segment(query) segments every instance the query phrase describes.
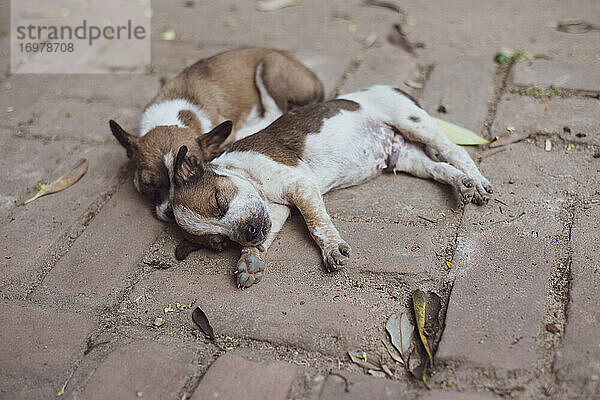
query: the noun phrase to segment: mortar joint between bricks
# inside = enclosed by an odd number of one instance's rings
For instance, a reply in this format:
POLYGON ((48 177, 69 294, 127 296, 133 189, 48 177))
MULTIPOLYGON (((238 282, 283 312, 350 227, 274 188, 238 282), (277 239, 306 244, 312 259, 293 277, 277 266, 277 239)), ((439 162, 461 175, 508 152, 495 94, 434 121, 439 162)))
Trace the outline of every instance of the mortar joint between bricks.
POLYGON ((483 129, 485 134, 488 138, 492 138, 491 128, 496 117, 497 108, 503 95, 506 91, 508 83, 508 80, 512 66, 511 64, 507 65, 501 65, 496 66, 494 93, 494 98, 488 105, 488 110, 483 129))
POLYGON ((102 192, 90 206, 86 210, 81 217, 72 223, 62 236, 49 246, 49 248, 34 262, 40 265, 35 281, 30 286, 24 295, 24 299, 31 300, 31 296, 36 289, 40 286, 48 274, 62 257, 69 251, 73 244, 84 232, 87 227, 99 213, 112 197, 118 189, 126 180, 126 171, 120 171, 117 178, 117 182, 110 186, 106 191, 102 192))
POLYGON ((356 72, 364 60, 362 59, 353 58, 345 69, 341 77, 337 81, 333 90, 332 99, 340 95, 340 90, 345 83, 352 74, 356 72))
POLYGON ((545 393, 559 387, 558 377, 553 369, 553 365, 557 355, 557 351, 562 345, 563 337, 568 320, 568 305, 570 301, 571 289, 570 284, 571 280, 572 252, 572 233, 577 207, 581 207, 581 202, 575 193, 568 197, 566 204, 561 210, 560 218, 563 222, 563 228, 559 238, 564 244, 560 247, 556 258, 557 264, 553 269, 549 282, 549 290, 547 297, 545 314, 540 327, 540 332, 537 345, 538 353, 542 355, 539 367, 542 372, 538 378, 540 389, 545 393))

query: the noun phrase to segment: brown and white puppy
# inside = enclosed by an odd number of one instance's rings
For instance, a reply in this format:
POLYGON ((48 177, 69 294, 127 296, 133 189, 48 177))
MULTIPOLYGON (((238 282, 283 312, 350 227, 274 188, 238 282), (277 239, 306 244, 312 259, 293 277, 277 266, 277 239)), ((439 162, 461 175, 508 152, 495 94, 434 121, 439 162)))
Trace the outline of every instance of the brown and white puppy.
POLYGON ((233 142, 260 130, 291 108, 323 100, 323 85, 314 73, 308 69, 287 52, 279 50, 263 48, 249 48, 225 52, 200 61, 187 68, 163 86, 157 95, 145 109, 141 119, 139 136, 129 134, 114 121, 110 120, 110 127, 113 134, 126 149, 128 156, 135 163, 134 182, 136 189, 152 201, 159 219, 168 221, 173 219, 171 204, 173 192, 173 164, 178 149, 185 145, 191 155, 206 161, 210 160, 233 142), (232 121, 232 126, 214 127, 226 120, 232 121), (213 128, 217 129, 215 135, 205 136, 213 128), (223 133, 229 134, 233 129, 233 134, 222 138, 223 133))
POLYGON ((242 254, 236 269, 239 287, 248 287, 261 280, 264 268, 263 255, 289 215, 291 206, 296 206, 303 216, 312 236, 321 249, 323 261, 328 272, 346 264, 351 248, 340 236, 325 208, 322 195, 331 190, 359 184, 373 178, 386 170, 400 171, 424 178, 430 178, 455 187, 464 202, 486 203, 492 192, 492 186, 480 172, 466 151, 449 140, 430 117, 415 101, 398 89, 382 85, 340 96, 335 100, 307 106, 287 113, 258 133, 236 142, 231 149, 207 164, 186 155, 187 149, 183 146, 178 153, 175 165, 175 189, 173 204, 175 219, 180 226, 191 234, 224 236, 242 245, 242 254), (438 154, 445 162, 430 158, 427 154, 438 154))

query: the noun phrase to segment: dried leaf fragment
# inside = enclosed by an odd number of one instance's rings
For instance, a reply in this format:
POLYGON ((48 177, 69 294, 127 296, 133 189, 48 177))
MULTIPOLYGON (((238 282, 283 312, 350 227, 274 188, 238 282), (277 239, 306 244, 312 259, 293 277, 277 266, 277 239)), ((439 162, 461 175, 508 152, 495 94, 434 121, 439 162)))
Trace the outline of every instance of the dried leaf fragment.
POLYGON ((373 354, 364 352, 357 352, 347 351, 352 361, 358 365, 368 370, 381 371, 381 366, 379 357, 373 354))
POLYGON ((403 49, 409 53, 413 54, 415 50, 415 46, 409 40, 407 36, 404 32, 400 24, 394 24, 392 31, 388 37, 388 41, 392 44, 397 46, 403 49))
POLYGON ((430 366, 433 366, 433 358, 426 334, 425 333, 425 317, 427 302, 426 298, 425 293, 420 290, 416 290, 412 296, 413 304, 419 336, 420 337, 428 356, 429 360, 430 366))
POLYGON ((420 290, 416 290, 413 294, 412 298, 418 332, 428 356, 431 368, 433 365, 433 355, 434 351, 433 346, 435 341, 440 333, 440 327, 439 315, 441 308, 441 300, 439 296, 433 292, 424 292, 420 290))
POLYGON ((460 145, 473 145, 486 144, 490 141, 481 137, 475 133, 467 129, 446 121, 433 117, 433 119, 447 137, 454 143, 460 145))
POLYGON ((390 336, 390 339, 393 345, 399 352, 404 362, 406 361, 409 354, 410 347, 413 339, 413 335, 414 327, 410 321, 407 314, 403 312, 399 312, 392 315, 388 320, 386 324, 386 330, 390 336))
POLYGON ((299 5, 301 2, 301 0, 261 0, 257 2, 255 8, 259 11, 269 12, 270 11, 275 11, 287 7, 299 5))
POLYGON ((169 29, 165 31, 164 31, 161 36, 163 40, 167 41, 171 41, 175 39, 176 37, 176 33, 173 29, 169 29))
POLYGON ((370 369, 369 368, 368 373, 371 375, 378 378, 385 378, 387 374, 382 371, 378 371, 370 369))
POLYGON ((422 361, 414 365, 415 369, 410 369, 411 373, 416 376, 420 376, 426 387, 429 388, 426 377, 428 367, 433 368, 433 355, 435 351, 434 346, 436 341, 441 333, 441 322, 440 320, 441 300, 439 296, 432 292, 424 292, 420 290, 416 290, 413 294, 412 298, 416 324, 422 344, 426 354, 422 354, 422 361))
POLYGON ((391 358, 395 361, 401 364, 405 364, 404 360, 398 355, 396 353, 388 343, 384 340, 382 340, 382 342, 386 348, 391 358))
POLYGON ((163 325, 164 325, 165 321, 164 318, 160 317, 156 317, 153 322, 153 324, 155 327, 159 327, 163 325))
POLYGON ((192 319, 198 326, 204 334, 214 341, 215 337, 213 329, 209 322, 207 317, 205 313, 197 306, 192 313, 192 319))
POLYGON ((50 184, 39 184, 39 191, 34 196, 23 203, 25 205, 43 196, 61 191, 73 185, 87 172, 88 167, 88 163, 86 159, 81 159, 72 170, 66 173, 50 184))

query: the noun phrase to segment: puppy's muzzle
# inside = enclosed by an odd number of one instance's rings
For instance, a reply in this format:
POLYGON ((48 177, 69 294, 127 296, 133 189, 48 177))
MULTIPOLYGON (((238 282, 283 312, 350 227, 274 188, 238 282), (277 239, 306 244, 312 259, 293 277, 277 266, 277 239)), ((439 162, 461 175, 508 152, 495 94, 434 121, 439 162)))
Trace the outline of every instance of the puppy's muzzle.
POLYGON ((271 221, 269 217, 263 217, 261 218, 254 218, 249 221, 248 220, 243 228, 244 229, 242 236, 248 246, 256 246, 261 244, 265 241, 268 234, 271 228, 271 221))
POLYGON ((168 222, 174 222, 175 220, 173 211, 170 199, 169 190, 162 188, 155 193, 154 201, 156 212, 157 217, 161 220, 168 222))

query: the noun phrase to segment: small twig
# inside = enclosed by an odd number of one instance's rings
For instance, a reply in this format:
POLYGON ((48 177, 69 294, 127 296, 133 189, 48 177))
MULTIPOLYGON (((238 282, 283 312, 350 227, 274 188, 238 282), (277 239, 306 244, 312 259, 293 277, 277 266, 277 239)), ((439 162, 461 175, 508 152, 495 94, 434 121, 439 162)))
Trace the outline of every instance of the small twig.
POLYGON ((374 0, 366 0, 365 3, 367 5, 385 8, 392 10, 401 14, 405 14, 404 10, 401 7, 394 3, 386 1, 374 0))
POLYGON ((511 223, 520 218, 527 213, 524 212, 524 211, 516 217, 513 218, 505 222, 510 223, 511 223))
POLYGON ((498 199, 494 198, 494 202, 495 201, 503 205, 508 206, 506 203, 498 199))
POLYGON ((426 221, 433 223, 437 223, 437 221, 433 220, 430 219, 420 215, 418 215, 416 216, 426 221))
POLYGON ((329 370, 329 374, 332 375, 338 376, 338 377, 342 378, 345 384, 345 392, 349 392, 349 388, 352 383, 348 380, 348 378, 343 375, 342 374, 330 371, 329 370))

